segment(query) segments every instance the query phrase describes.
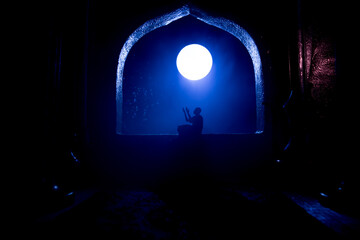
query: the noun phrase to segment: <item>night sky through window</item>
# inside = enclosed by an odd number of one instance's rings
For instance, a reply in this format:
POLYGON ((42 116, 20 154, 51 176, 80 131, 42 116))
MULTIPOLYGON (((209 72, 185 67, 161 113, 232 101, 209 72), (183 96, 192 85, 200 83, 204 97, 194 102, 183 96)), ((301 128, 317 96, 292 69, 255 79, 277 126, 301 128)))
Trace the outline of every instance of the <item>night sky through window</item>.
POLYGON ((123 86, 124 99, 123 104, 123 134, 176 134, 177 126, 185 123, 182 107, 188 106, 191 111, 196 107, 201 107, 204 120, 204 126, 203 133, 221 134, 226 133, 254 133, 256 129, 256 105, 254 68, 249 53, 240 41, 232 35, 220 29, 202 22, 191 16, 187 16, 168 25, 151 32, 142 37, 132 48, 125 63, 123 86), (189 81, 180 75, 176 66, 176 57, 180 50, 187 45, 195 43, 204 46, 211 52, 213 59, 213 66, 209 74, 203 79, 199 81, 189 81))

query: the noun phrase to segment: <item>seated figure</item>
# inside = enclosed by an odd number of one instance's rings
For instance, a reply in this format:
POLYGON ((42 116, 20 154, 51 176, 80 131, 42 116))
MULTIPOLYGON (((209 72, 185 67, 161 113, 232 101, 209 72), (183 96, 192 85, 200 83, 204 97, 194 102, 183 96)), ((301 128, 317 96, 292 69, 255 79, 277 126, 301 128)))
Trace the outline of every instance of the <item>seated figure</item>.
POLYGON ((193 112, 195 116, 191 117, 188 107, 187 109, 187 106, 185 110, 183 107, 183 111, 185 116, 185 120, 192 124, 187 124, 178 126, 178 129, 177 129, 180 136, 196 136, 201 135, 203 127, 203 118, 200 114, 201 112, 201 108, 199 107, 195 108, 193 112))

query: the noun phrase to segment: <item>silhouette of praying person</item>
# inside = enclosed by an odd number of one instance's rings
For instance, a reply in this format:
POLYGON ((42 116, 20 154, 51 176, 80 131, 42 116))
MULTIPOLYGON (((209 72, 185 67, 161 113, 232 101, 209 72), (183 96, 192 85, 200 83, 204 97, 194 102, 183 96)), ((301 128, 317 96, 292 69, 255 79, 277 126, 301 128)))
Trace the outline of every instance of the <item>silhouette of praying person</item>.
POLYGON ((191 117, 190 113, 188 108, 186 106, 186 109, 183 108, 184 115, 187 122, 191 123, 191 125, 187 124, 178 126, 178 132, 180 136, 192 136, 201 135, 203 127, 203 118, 200 114, 201 112, 201 108, 199 107, 195 108, 193 112, 195 116, 191 117))

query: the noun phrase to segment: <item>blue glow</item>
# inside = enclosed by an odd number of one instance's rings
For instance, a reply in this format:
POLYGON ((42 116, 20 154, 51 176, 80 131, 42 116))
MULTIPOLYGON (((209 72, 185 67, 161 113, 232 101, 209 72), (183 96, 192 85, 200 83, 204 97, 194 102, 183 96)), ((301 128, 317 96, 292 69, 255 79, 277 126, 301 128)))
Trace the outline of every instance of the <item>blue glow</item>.
POLYGON ((328 197, 328 195, 324 193, 320 193, 320 195, 324 197, 328 197))
MULTIPOLYGON (((254 41, 248 32, 231 20, 219 17, 213 17, 198 9, 186 5, 174 11, 150 20, 146 22, 134 31, 128 38, 121 49, 118 61, 116 84, 116 132, 119 134, 130 134, 129 131, 123 132, 128 126, 124 119, 129 118, 138 117, 140 113, 143 119, 148 121, 150 112, 144 108, 148 105, 143 105, 144 111, 129 111, 129 107, 136 107, 140 106, 138 102, 144 95, 143 101, 155 96, 156 92, 151 89, 143 87, 138 87, 129 93, 137 97, 132 99, 132 106, 130 106, 129 99, 124 98, 124 80, 125 64, 127 60, 131 56, 130 52, 136 43, 147 37, 155 30, 162 31, 169 28, 166 26, 187 16, 193 17, 201 22, 229 33, 237 39, 245 48, 251 60, 252 66, 247 68, 254 73, 253 87, 246 93, 247 85, 240 88, 235 87, 231 90, 235 93, 226 92, 222 95, 228 98, 232 96, 241 95, 245 98, 246 94, 251 94, 246 99, 255 99, 255 126, 250 132, 255 133, 262 133, 264 129, 264 96, 262 66, 260 55, 257 47, 254 41), (241 90, 241 93, 235 92, 241 90)), ((181 83, 184 91, 185 89, 188 95, 192 95, 199 100, 211 91, 211 88, 222 90, 216 84, 212 77, 205 77, 211 81, 186 81, 191 84, 181 83)), ((204 109, 204 114, 208 112, 204 105, 211 107, 211 109, 223 109, 222 105, 227 107, 226 111, 241 114, 241 107, 247 105, 237 102, 237 105, 225 104, 221 104, 216 102, 219 98, 207 98, 215 102, 209 103, 204 98, 202 104, 196 104, 204 109)), ((215 70, 210 72, 209 76, 214 72, 220 74, 220 70, 232 68, 236 69, 242 66, 230 61, 230 64, 220 65, 214 62, 212 68, 215 70)), ((169 80, 177 76, 168 74, 172 69, 159 65, 158 69, 162 69, 163 76, 167 75, 169 80)), ((185 98, 178 98, 175 102, 183 101, 180 108, 187 105, 189 108, 193 108, 194 101, 188 102, 184 101, 189 96, 185 96, 185 98)), ((216 41, 216 45, 209 48, 215 61, 219 56, 215 56, 218 46, 222 46, 216 41)), ((246 133, 242 131, 219 130, 219 132, 207 131, 205 128, 205 133, 246 133)), ((154 127, 151 131, 152 133, 143 132, 140 127, 136 127, 137 134, 160 134, 154 127)), ((180 116, 165 116, 163 121, 175 123, 172 118, 178 119, 182 118, 180 110, 180 116)), ((153 81, 159 81, 159 75, 148 77, 153 81)), ((214 119, 219 115, 213 114, 206 119, 214 119)), ((229 75, 228 78, 236 78, 243 75, 229 75)), ((252 119, 253 112, 250 114, 242 112, 245 115, 252 119)), ((156 124, 164 126, 164 122, 158 120, 156 124)), ((172 84, 171 81, 167 81, 163 86, 172 84)), ((179 108, 173 105, 172 110, 175 111, 179 108)), ((134 85, 128 79, 126 84, 134 85)), ((149 104, 156 106, 158 101, 149 104)), ((230 53, 234 51, 227 51, 223 56, 230 53)), ((174 86, 168 86, 168 89, 174 89, 174 86)), ((144 49, 143 52, 148 52, 150 49, 144 49)), ((210 122, 206 122, 205 126, 209 126, 210 122)), ((204 32, 202 36, 208 36, 204 32)), ((165 101, 170 103, 169 98, 165 101)), ((233 119, 233 117, 229 117, 226 119, 233 119)), ((170 62, 175 60, 168 59, 170 62)), ((155 56, 150 54, 147 56, 155 56)), ((221 75, 223 79, 225 75, 221 75)), ((168 57, 164 55, 161 57, 168 57)))
POLYGON ((70 152, 71 155, 76 163, 80 162, 79 161, 76 157, 73 152, 70 152))
POLYGON ((197 44, 191 44, 183 48, 179 53, 177 57, 176 63, 178 70, 181 74, 181 75, 190 80, 198 80, 202 79, 208 75, 212 67, 213 62, 211 54, 206 48, 201 45, 197 44))

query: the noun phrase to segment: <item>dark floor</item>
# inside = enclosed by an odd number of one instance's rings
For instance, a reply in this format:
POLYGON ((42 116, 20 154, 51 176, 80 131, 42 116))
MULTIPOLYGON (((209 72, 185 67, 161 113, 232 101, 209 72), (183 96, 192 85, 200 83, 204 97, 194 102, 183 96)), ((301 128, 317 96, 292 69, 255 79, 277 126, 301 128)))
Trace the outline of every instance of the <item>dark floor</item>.
POLYGON ((255 239, 275 237, 282 239, 304 239, 313 238, 324 239, 328 238, 335 239, 356 239, 360 236, 359 231, 360 224, 356 218, 341 214, 322 205, 314 198, 295 193, 281 191, 267 187, 256 185, 237 186, 219 185, 205 181, 192 181, 177 183, 169 182, 160 187, 152 189, 107 189, 97 190, 91 189, 75 192, 75 201, 66 208, 38 217, 33 225, 28 225, 30 233, 39 236, 49 237, 62 235, 69 236, 91 236, 100 234, 103 239, 243 239, 255 239))

